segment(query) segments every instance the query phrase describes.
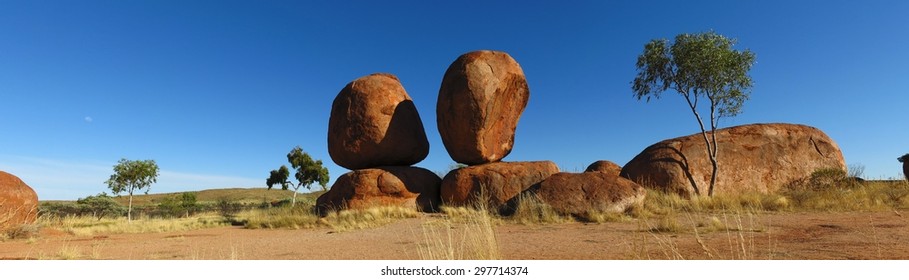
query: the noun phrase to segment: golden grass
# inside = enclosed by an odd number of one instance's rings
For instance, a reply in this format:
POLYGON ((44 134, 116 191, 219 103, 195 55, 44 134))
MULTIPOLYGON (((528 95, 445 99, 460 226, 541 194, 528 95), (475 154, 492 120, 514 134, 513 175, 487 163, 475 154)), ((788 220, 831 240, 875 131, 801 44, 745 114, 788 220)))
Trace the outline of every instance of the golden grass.
POLYGON ((359 229, 376 228, 402 219, 419 217, 419 213, 412 208, 393 206, 377 206, 373 208, 345 210, 329 213, 324 217, 320 217, 307 207, 285 207, 266 209, 257 209, 245 211, 237 215, 237 219, 245 222, 247 228, 253 229, 264 228, 283 228, 300 229, 307 228, 328 227, 340 232, 359 229))
POLYGON ((875 211, 898 210, 909 208, 909 185, 905 181, 891 182, 881 182, 870 181, 849 186, 833 187, 821 189, 805 188, 788 189, 783 193, 791 199, 793 206, 797 209, 811 211, 875 211))
POLYGON ((516 223, 525 225, 548 224, 557 224, 573 222, 571 217, 559 214, 553 207, 541 201, 537 195, 530 193, 523 193, 518 199, 518 204, 513 214, 508 216, 508 220, 516 223))
POLYGON ((459 207, 455 208, 449 207, 443 207, 444 217, 440 220, 430 221, 422 225, 422 242, 417 249, 420 258, 424 260, 498 260, 502 258, 495 229, 500 220, 483 207, 478 208, 459 207))
POLYGON ((75 216, 65 217, 42 217, 38 221, 42 226, 63 231, 78 236, 89 236, 101 234, 142 233, 149 233, 183 231, 206 228, 229 226, 220 216, 212 214, 208 214, 187 218, 145 218, 135 219, 129 223, 125 217, 115 218, 103 218, 99 219, 90 217, 79 217, 75 216))
POLYGON ((414 208, 395 206, 379 206, 366 209, 343 210, 336 212, 331 212, 319 221, 338 231, 347 231, 351 230, 373 228, 382 226, 398 220, 409 218, 415 218, 420 215, 414 208))

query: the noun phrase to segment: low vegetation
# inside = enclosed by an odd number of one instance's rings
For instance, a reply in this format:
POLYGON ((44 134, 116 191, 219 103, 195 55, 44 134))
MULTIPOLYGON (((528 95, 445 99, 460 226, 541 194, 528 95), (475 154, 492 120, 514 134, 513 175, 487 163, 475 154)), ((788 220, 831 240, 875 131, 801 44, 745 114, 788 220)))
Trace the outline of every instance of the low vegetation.
MULTIPOLYGON (((901 211, 909 207, 909 184, 905 181, 864 181, 849 173, 838 170, 820 169, 810 176, 786 186, 777 194, 746 193, 735 195, 696 196, 692 198, 652 191, 648 192, 645 201, 623 213, 589 213, 574 216, 561 214, 532 194, 522 195, 512 211, 506 215, 481 207, 442 207, 441 213, 429 214, 416 234, 419 241, 415 249, 421 259, 502 259, 495 228, 508 224, 536 226, 571 223, 637 223, 641 238, 631 241, 630 259, 757 259, 774 257, 755 254, 769 250, 755 250, 755 240, 770 237, 769 226, 766 217, 775 212, 848 211, 901 211), (679 238, 693 238, 701 248, 700 254, 684 255, 674 244, 679 238)), ((230 189, 226 190, 134 196, 134 220, 129 224, 118 198, 103 193, 70 202, 42 202, 38 224, 3 232, 2 239, 36 239, 41 228, 50 228, 78 236, 179 231, 234 225, 249 229, 299 229, 322 228, 340 232, 380 227, 396 221, 424 216, 414 209, 399 207, 380 207, 332 212, 320 217, 313 210, 318 193, 301 195, 293 206, 288 194, 280 195, 281 191, 230 189)), ((71 259, 73 254, 62 254, 51 258, 71 259)))

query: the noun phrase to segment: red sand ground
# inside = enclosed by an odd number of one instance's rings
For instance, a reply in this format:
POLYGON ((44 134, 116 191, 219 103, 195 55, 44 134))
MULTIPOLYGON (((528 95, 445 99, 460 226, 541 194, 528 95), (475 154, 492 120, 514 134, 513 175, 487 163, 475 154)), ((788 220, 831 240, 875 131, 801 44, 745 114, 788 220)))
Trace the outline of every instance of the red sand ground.
MULTIPOLYGON (((674 233, 653 233, 642 230, 650 227, 643 220, 600 224, 577 223, 533 226, 507 224, 497 226, 497 237, 500 250, 505 259, 592 259, 596 260, 635 259, 909 259, 909 221, 897 212, 854 212, 850 213, 781 213, 763 214, 752 217, 717 217, 731 227, 755 227, 758 231, 716 231, 709 233, 699 232, 701 243, 688 225, 686 231, 674 233)), ((421 225, 438 217, 428 216, 403 220, 377 228, 335 233, 330 229, 275 230, 253 230, 231 227, 165 233, 119 234, 82 237, 44 229, 36 240, 10 240, 0 243, 0 259, 53 259, 76 256, 81 259, 317 259, 340 260, 365 259, 420 259, 418 245, 425 242, 421 225)), ((680 217, 680 223, 689 225, 707 219, 703 217, 680 217)))

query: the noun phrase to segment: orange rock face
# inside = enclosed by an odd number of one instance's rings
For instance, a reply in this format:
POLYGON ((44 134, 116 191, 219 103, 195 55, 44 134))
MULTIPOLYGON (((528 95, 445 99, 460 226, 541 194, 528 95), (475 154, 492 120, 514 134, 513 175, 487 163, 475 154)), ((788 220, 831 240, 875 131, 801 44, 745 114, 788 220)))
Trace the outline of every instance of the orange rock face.
POLYGON ((519 64, 507 53, 495 51, 476 51, 462 55, 453 62, 446 71, 440 89, 437 104, 437 124, 444 146, 454 161, 469 165, 474 165, 499 161, 511 152, 514 142, 516 126, 529 98, 529 91, 524 74, 519 64))
POLYGON ((515 198, 522 192, 538 184, 553 174, 559 172, 557 165, 550 161, 537 161, 535 162, 498 162, 466 167, 451 171, 442 181, 441 192, 442 201, 445 205, 460 206, 472 206, 476 203, 486 202, 489 207, 497 208, 504 206, 511 200, 515 198))
POLYGON ((428 155, 429 145, 422 122, 412 100, 396 77, 389 74, 372 74, 355 80, 347 85, 337 96, 333 103, 329 121, 328 140, 329 154, 335 163, 351 170, 393 165, 408 166, 420 162, 428 155))
POLYGON ((17 225, 34 223, 37 217, 38 211, 38 199, 37 195, 32 188, 27 185, 19 178, 9 173, 0 171, 0 230, 17 225))
POLYGON ((620 213, 625 211, 633 205, 643 203, 646 192, 644 188, 637 183, 613 174, 599 172, 567 173, 562 172, 553 175, 542 182, 536 192, 541 200, 550 205, 557 211, 563 214, 581 215, 592 211, 601 213, 606 212, 620 213))
POLYGON ((615 163, 607 160, 601 160, 595 162, 591 164, 586 168, 585 172, 598 172, 610 174, 618 176, 621 172, 622 167, 615 163))
MULTIPOLYGON (((715 188, 715 194, 728 193, 734 194, 749 191, 768 193, 775 192, 784 185, 808 176, 817 169, 830 168, 846 169, 845 161, 841 151, 834 141, 819 129, 804 125, 776 123, 744 125, 717 130, 719 172, 715 188)), ((622 169, 621 176, 632 180, 646 187, 677 193, 686 196, 698 193, 706 196, 712 170, 702 136, 698 134, 661 141, 648 147, 625 165, 622 169)))
POLYGON ((317 199, 317 208, 319 212, 324 213, 329 210, 354 209, 362 209, 374 206, 393 206, 412 207, 420 211, 429 212, 435 211, 440 204, 439 189, 441 179, 434 173, 424 168, 400 166, 389 166, 380 168, 363 169, 349 172, 339 177, 330 190, 317 199))

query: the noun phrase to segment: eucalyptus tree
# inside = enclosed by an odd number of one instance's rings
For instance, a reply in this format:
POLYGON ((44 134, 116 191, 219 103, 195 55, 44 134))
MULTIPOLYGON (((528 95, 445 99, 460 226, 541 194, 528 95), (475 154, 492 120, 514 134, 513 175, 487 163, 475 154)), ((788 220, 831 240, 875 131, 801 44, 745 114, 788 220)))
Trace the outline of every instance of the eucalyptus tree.
MULTIPOLYGON (((637 75, 632 84, 634 95, 639 100, 645 98, 648 102, 653 98, 658 99, 664 91, 674 91, 682 95, 695 118, 706 146, 706 152, 711 162, 712 170, 708 194, 712 197, 718 173, 717 146, 716 131, 720 118, 734 116, 740 113, 744 103, 749 97, 753 82, 748 73, 754 62, 756 56, 749 50, 739 51, 732 48, 736 41, 711 31, 703 33, 677 35, 673 42, 663 39, 655 39, 646 44, 643 52, 637 59, 637 75), (703 99, 706 103, 708 117, 706 121, 701 115, 703 109, 698 107, 703 99)), ((696 194, 700 194, 699 187, 694 185, 696 194)))

